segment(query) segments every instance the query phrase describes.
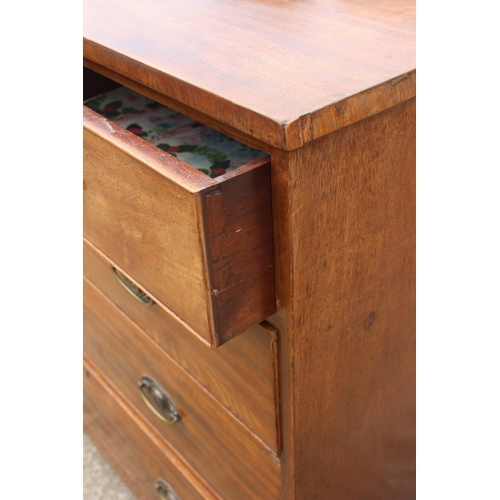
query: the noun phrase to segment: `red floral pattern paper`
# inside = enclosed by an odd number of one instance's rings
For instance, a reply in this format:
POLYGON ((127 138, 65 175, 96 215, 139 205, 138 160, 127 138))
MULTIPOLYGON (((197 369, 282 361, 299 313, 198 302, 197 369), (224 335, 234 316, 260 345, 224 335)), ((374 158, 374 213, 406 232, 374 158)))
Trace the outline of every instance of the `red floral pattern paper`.
POLYGON ((249 147, 217 131, 125 87, 121 87, 105 94, 100 95, 85 102, 88 107, 118 124, 128 130, 211 177, 216 177, 266 155, 266 153, 249 147))

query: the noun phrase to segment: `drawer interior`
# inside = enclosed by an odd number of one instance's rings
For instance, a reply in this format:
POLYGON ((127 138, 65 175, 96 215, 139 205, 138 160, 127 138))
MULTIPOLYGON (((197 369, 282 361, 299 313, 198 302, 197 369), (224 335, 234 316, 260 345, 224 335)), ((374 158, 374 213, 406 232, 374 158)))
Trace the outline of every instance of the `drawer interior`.
POLYGON ((84 81, 84 104, 96 112, 173 156, 174 156, 211 178, 215 178, 266 156, 266 152, 249 146, 196 120, 174 110, 133 90, 84 68, 85 72, 91 72, 84 81))

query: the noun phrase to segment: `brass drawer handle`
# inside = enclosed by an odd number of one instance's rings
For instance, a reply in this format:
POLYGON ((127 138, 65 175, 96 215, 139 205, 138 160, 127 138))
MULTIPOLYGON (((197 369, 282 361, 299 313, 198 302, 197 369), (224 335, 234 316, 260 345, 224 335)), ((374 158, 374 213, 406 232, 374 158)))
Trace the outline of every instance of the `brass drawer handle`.
POLYGON ((180 500, 178 496, 170 485, 164 480, 160 478, 155 485, 155 487, 158 492, 161 499, 166 500, 180 500))
POLYGON ((138 383, 143 399, 152 412, 160 419, 169 424, 173 424, 180 420, 180 414, 175 404, 168 394, 158 382, 147 375, 143 375, 138 383))
POLYGON ((127 278, 120 273, 114 266, 111 266, 111 270, 112 270, 117 280, 124 289, 133 297, 144 305, 149 306, 153 305, 154 301, 144 292, 127 278))

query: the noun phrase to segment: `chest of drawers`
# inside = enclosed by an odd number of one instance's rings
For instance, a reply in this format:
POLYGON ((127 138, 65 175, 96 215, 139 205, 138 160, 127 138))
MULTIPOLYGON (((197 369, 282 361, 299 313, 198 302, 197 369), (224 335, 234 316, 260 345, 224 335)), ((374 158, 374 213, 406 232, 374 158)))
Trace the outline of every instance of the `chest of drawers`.
POLYGON ((87 433, 138 498, 243 500, 248 499, 331 500, 407 498, 415 497, 415 111, 414 5, 410 2, 188 0, 183 2, 84 0, 84 99, 110 94, 120 86, 173 110, 230 138, 262 152, 225 173, 230 160, 211 154, 213 143, 176 145, 172 125, 165 125, 170 143, 153 144, 138 124, 122 125, 115 119, 121 102, 103 97, 102 110, 84 106, 84 420, 87 433), (183 153, 203 150, 212 163, 211 171, 197 171, 183 153))

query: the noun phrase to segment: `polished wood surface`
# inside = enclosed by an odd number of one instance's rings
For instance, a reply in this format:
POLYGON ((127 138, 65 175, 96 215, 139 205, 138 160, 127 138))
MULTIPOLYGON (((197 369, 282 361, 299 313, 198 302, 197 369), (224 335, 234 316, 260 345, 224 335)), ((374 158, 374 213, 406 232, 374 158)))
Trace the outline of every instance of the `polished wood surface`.
POLYGON ((278 313, 270 320, 280 334, 280 386, 283 433, 283 498, 288 500, 323 499, 356 500, 361 499, 415 499, 415 103, 413 99, 289 153, 276 151, 272 156, 275 221, 278 313), (311 176, 305 165, 315 164, 315 175, 311 176))
MULTIPOLYGON (((118 0, 84 0, 84 66, 270 153, 276 312, 265 318, 277 331, 272 347, 278 353, 276 402, 279 406, 281 444, 270 448, 279 450, 281 477, 271 494, 282 500, 410 500, 415 498, 415 5, 412 0, 174 0, 167 2, 118 0)), ((178 221, 198 256, 191 273, 196 286, 165 313, 176 314, 192 306, 192 313, 206 303, 206 317, 195 320, 206 324, 202 336, 214 346, 222 341, 212 298, 201 294, 220 278, 214 276, 213 255, 220 255, 213 237, 233 227, 230 221, 209 218, 221 199, 200 196, 203 192, 224 196, 224 188, 196 174, 189 176, 186 166, 135 139, 131 151, 131 138, 102 121, 92 131, 95 150, 103 151, 102 139, 113 145, 107 153, 128 166, 132 162, 147 166, 150 172, 129 183, 137 186, 149 176, 158 175, 139 196, 164 203, 160 192, 164 177, 174 186, 163 193, 186 203, 178 221), (196 307, 187 303, 194 292, 196 307)), ((123 255, 106 250, 89 236, 90 241, 149 292, 169 277, 156 268, 144 282, 123 255)), ((204 387, 209 383, 202 367, 190 373, 191 345, 183 346, 180 339, 172 342, 171 356, 204 387)), ((170 351, 158 319, 149 319, 131 309, 126 313, 154 340, 170 351)), ((165 239, 165 228, 159 224, 159 239, 146 251, 129 261, 150 262, 165 239)), ((205 438, 217 448, 238 441, 238 432, 231 430, 205 438)), ((225 456, 216 474, 238 475, 238 460, 225 456)), ((121 371, 113 353, 108 361, 101 358, 102 369, 121 371)), ((229 354, 226 361, 238 367, 243 350, 229 354)), ((224 500, 241 500, 241 491, 225 491, 224 500)), ((251 415, 249 428, 269 444, 251 415)), ((235 414, 242 410, 241 402, 223 403, 235 414)), ((108 215, 115 225, 123 216, 122 209, 108 215)), ((247 196, 228 203, 231 214, 247 196)), ((247 482, 248 471, 235 480, 247 482)), ((106 298, 94 310, 106 308, 106 298)), ((165 371, 158 369, 157 378, 166 377, 165 371)), ((197 458, 188 445, 190 461, 197 458)), ((272 293, 259 285, 259 293, 272 293)), ((226 289, 228 282, 212 289, 226 289)), ((109 321, 101 314, 100 325, 109 321)), ((249 262, 259 254, 250 252, 249 262)), ((238 337, 219 348, 229 347, 238 337)), ((127 369, 118 379, 127 379, 127 369)))
POLYGON ((290 1, 199 0, 153 1, 86 0, 84 4, 84 58, 148 87, 277 148, 290 150, 356 121, 386 109, 415 95, 415 8, 412 0, 346 1, 342 0, 290 1))
POLYGON ((154 486, 158 479, 162 478, 168 482, 182 500, 222 500, 219 496, 198 476, 190 468, 154 430, 143 421, 140 417, 109 383, 109 382, 88 359, 84 359, 84 429, 99 450, 139 500, 158 500, 158 494, 154 486))
POLYGON ((84 280, 84 352, 99 369, 142 414, 189 464, 224 498, 255 499, 275 499, 279 497, 281 474, 279 462, 271 449, 247 429, 195 380, 130 321, 90 283, 84 280), (172 425, 162 421, 147 407, 136 384, 144 374, 152 377, 165 389, 176 405, 181 416, 180 420, 172 425))
POLYGON ((84 106, 84 235, 130 275, 139 287, 155 300, 170 309, 196 333, 213 347, 220 345, 271 315, 275 310, 273 248, 269 159, 258 160, 213 180, 84 106))
POLYGON ((268 325, 258 325, 217 349, 208 349, 192 336, 175 316, 157 305, 146 307, 128 294, 116 280, 111 270, 112 263, 88 242, 84 240, 84 275, 137 325, 190 374, 252 431, 277 453, 279 452, 279 437, 277 407, 277 374, 276 331, 268 325))

